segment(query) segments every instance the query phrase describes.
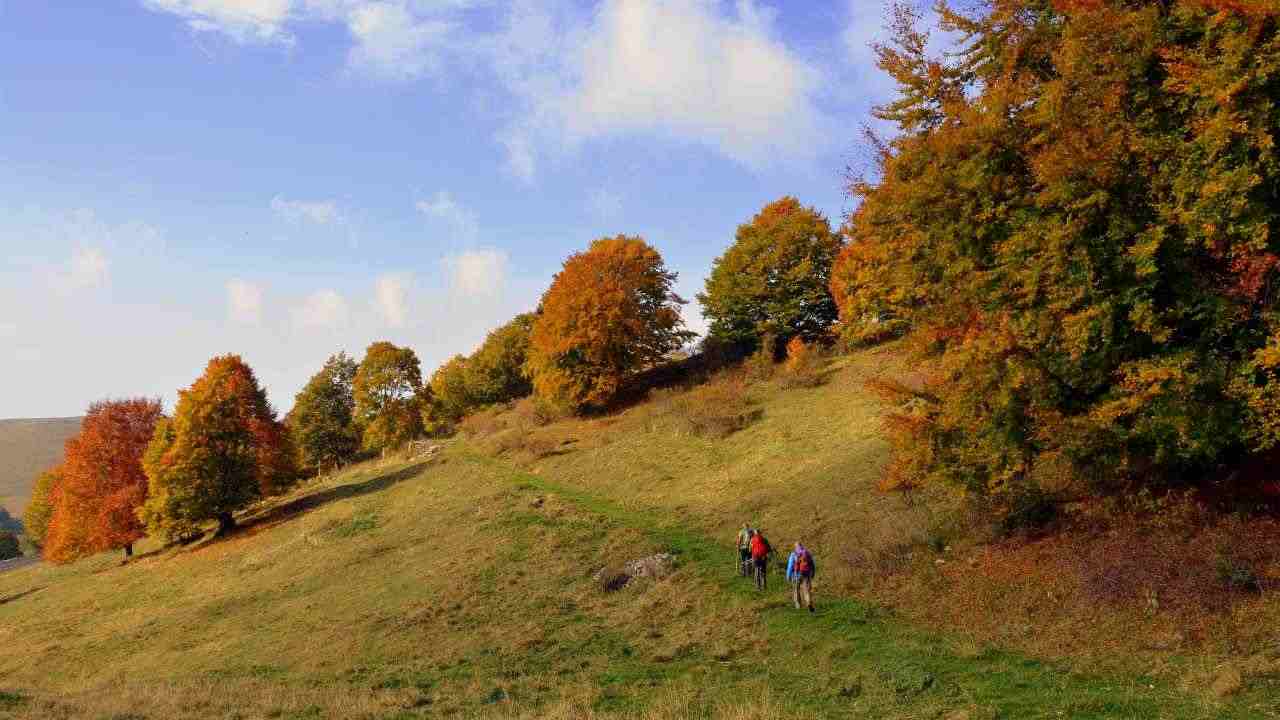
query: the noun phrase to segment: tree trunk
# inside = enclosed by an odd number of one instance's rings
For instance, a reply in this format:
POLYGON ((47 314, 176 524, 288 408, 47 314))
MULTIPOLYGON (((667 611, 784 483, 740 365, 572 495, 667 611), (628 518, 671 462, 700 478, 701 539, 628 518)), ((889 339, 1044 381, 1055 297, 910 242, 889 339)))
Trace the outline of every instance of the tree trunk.
POLYGON ((219 526, 216 535, 221 536, 226 534, 235 527, 235 520, 231 512, 220 513, 218 517, 219 526))
POLYGON ((133 556, 133 547, 132 543, 129 543, 124 546, 124 553, 126 561, 133 556))

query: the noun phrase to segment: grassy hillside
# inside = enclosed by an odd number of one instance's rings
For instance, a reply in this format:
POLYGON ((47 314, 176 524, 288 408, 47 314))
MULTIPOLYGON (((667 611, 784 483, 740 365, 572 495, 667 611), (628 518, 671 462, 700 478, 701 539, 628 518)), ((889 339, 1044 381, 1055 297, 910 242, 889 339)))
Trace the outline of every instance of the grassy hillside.
MULTIPOLYGON (((541 425, 518 412, 476 420, 480 438, 454 442, 432 461, 371 464, 311 485, 248 514, 240 533, 178 549, 141 546, 144 556, 126 565, 107 555, 64 568, 41 566, 0 574, 0 717, 303 718, 327 717, 962 718, 1280 718, 1277 685, 1265 671, 1248 672, 1241 690, 1218 699, 1211 690, 1221 658, 1175 651, 1082 664, 987 632, 927 627, 911 604, 891 609, 865 583, 858 547, 896 546, 927 530, 931 510, 871 491, 886 452, 877 430, 881 408, 861 387, 874 374, 903 372, 899 359, 888 349, 839 361, 820 388, 719 381, 690 392, 667 392, 618 416, 541 425), (756 519, 780 546, 801 536, 819 553, 818 614, 791 610, 780 582, 761 595, 733 574, 731 538, 744 518, 756 519), (661 550, 675 554, 675 573, 607 593, 593 573, 661 550)), ((926 603, 954 603, 944 589, 926 603)))
POLYGON ((36 475, 55 464, 62 458, 64 442, 77 433, 80 427, 81 418, 49 418, 45 419, 14 419, 0 420, 0 504, 18 517, 29 499, 36 475))

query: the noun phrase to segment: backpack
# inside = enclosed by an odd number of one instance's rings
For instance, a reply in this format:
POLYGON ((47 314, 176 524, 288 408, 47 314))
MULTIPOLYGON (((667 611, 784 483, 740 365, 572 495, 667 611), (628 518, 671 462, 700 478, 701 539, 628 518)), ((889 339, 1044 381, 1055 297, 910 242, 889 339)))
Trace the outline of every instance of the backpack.
POLYGON ((811 558, 807 550, 798 556, 794 568, 795 575, 808 577, 812 571, 812 567, 811 558))
POLYGON ((750 548, 753 559, 760 559, 765 557, 768 553, 768 548, 767 544, 760 533, 756 533, 752 537, 750 544, 750 548))

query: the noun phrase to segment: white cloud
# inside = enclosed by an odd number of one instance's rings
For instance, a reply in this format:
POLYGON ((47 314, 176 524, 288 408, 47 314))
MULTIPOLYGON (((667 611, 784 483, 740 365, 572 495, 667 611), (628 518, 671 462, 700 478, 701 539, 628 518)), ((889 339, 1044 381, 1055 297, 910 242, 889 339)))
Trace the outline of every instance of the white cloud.
POLYGON ((451 28, 450 23, 437 19, 416 17, 403 3, 389 2, 369 2, 353 8, 347 16, 348 28, 355 42, 348 55, 348 63, 351 68, 366 71, 380 78, 391 80, 412 80, 439 65, 438 46, 451 28))
POLYGON ((228 316, 232 322, 245 325, 259 325, 262 319, 263 293, 261 287, 240 279, 232 279, 226 284, 228 316))
POLYGON ((347 302, 339 293, 333 290, 322 290, 309 295, 300 306, 296 307, 293 312, 295 323, 304 328, 338 328, 346 325, 350 314, 347 302))
POLYGON ((475 213, 455 200, 448 191, 440 190, 430 199, 419 199, 415 204, 415 208, 421 213, 428 217, 445 222, 457 238, 465 240, 474 238, 478 233, 478 221, 475 213))
POLYGON ((60 283, 63 289, 72 291, 100 287, 108 281, 110 263, 103 251, 95 247, 78 247, 74 251, 70 260, 61 274, 60 283))
POLYGON ((16 338, 18 333, 18 324, 11 322, 0 321, 0 339, 7 340, 16 338))
POLYGON ((451 285, 456 292, 465 296, 478 297, 491 297, 498 294, 506 283, 508 268, 508 257, 505 251, 494 249, 476 249, 449 256, 444 260, 450 279, 451 285))
POLYGON ((285 28, 285 24, 290 18, 291 0, 142 0, 144 7, 157 11, 171 13, 184 19, 191 29, 198 32, 220 31, 239 43, 277 43, 289 45, 293 43, 293 37, 285 28))
POLYGON ((588 195, 588 207, 592 214, 602 220, 609 220, 618 216, 622 210, 622 201, 620 196, 603 188, 595 188, 588 195))
POLYGON ((394 328, 399 328, 404 326, 409 313, 408 302, 408 290, 411 281, 406 275, 384 275, 375 280, 375 307, 386 324, 394 328))
POLYGON ((773 13, 749 0, 739 0, 733 15, 722 14, 718 4, 701 0, 606 0, 586 25, 523 2, 513 7, 506 34, 494 44, 495 66, 513 93, 525 103, 525 115, 499 135, 519 176, 532 177, 532 147, 575 145, 592 138, 641 133, 693 140, 754 169, 813 156, 823 145, 825 120, 815 101, 822 75, 773 35, 773 13))
POLYGON ((330 200, 318 201, 288 200, 281 195, 276 195, 271 201, 270 207, 278 216, 292 223, 308 222, 319 225, 324 225, 341 222, 343 217, 335 202, 330 200))

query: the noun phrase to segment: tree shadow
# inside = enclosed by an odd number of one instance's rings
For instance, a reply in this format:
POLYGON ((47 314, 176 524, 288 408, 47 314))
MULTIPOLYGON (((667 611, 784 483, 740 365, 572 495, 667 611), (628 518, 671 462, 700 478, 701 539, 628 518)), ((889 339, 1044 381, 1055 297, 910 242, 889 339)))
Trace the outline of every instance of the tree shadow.
POLYGON ((16 601, 40 591, 44 587, 36 587, 17 593, 13 595, 5 597, 0 597, 0 606, 2 606, 16 601))
POLYGON ((222 535, 210 535, 193 550, 207 547, 219 541, 253 535, 300 516, 333 502, 362 496, 383 491, 418 475, 430 464, 429 460, 415 463, 390 473, 373 477, 365 481, 340 485, 313 492, 280 504, 268 507, 239 519, 235 527, 222 535))

